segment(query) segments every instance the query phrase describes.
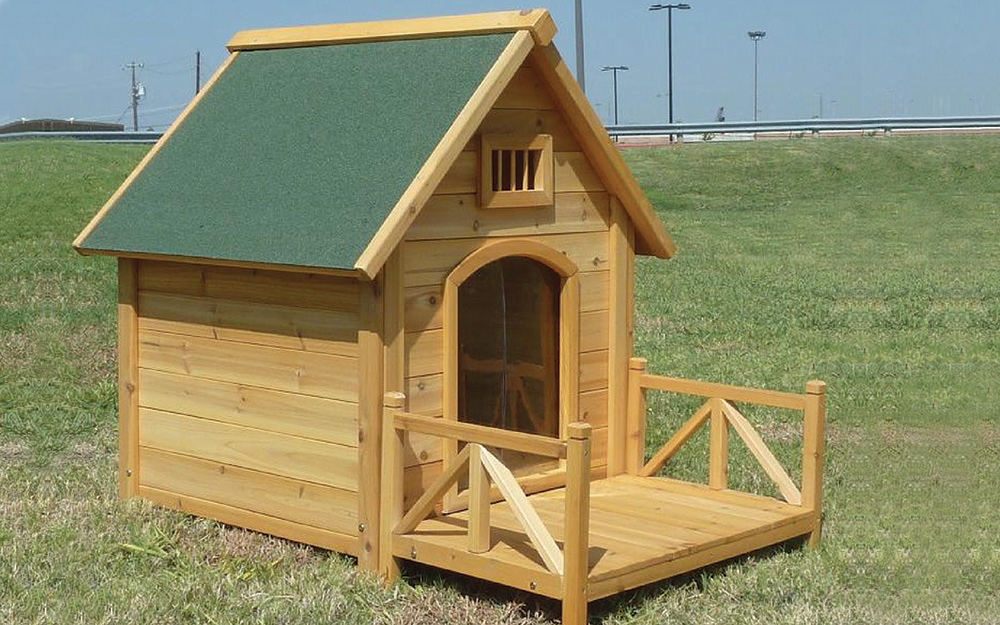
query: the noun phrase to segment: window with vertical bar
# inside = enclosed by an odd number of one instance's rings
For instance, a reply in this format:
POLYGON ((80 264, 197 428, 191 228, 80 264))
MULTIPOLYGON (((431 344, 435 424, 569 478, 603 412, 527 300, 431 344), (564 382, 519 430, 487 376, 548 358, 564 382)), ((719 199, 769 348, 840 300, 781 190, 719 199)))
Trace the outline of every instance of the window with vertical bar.
POLYGON ((484 135, 482 141, 480 191, 481 203, 485 208, 551 206, 553 202, 553 176, 552 139, 550 135, 515 136, 509 135, 484 135))

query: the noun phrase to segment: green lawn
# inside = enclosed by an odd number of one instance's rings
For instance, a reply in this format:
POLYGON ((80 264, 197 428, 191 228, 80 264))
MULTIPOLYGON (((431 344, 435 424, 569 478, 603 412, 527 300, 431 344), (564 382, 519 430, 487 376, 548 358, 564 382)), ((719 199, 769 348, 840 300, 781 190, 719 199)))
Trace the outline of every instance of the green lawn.
MULTIPOLYGON (((643 259, 638 270, 637 347, 654 372, 799 392, 808 378, 830 384, 826 533, 820 550, 778 549, 593 605, 595 623, 995 623, 1000 617, 1000 399, 1000 140, 998 136, 802 140, 753 143, 715 143, 625 152, 681 250, 672 262, 643 259)), ((407 583, 388 590, 357 572, 352 559, 116 498, 114 262, 76 256, 69 243, 145 152, 143 147, 37 143, 0 143, 0 623, 540 623, 558 617, 551 602, 427 570, 408 569, 407 583)), ((797 471, 798 429, 793 414, 748 410, 779 454, 797 471)), ((656 395, 650 401, 649 448, 659 445, 695 406, 686 400, 656 395)), ((703 477, 702 436, 670 466, 680 476, 703 477)), ((734 440, 735 483, 768 490, 734 440)))

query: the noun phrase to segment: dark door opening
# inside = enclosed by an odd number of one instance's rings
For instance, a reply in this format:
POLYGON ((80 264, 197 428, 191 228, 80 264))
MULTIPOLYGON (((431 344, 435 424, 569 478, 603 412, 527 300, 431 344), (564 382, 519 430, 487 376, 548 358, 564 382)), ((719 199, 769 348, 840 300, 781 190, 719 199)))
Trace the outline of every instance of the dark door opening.
MULTIPOLYGON (((458 417, 460 421, 552 437, 559 437, 559 299, 561 279, 557 273, 542 263, 528 258, 512 256, 497 260, 479 269, 459 286, 458 317, 458 417)), ((498 457, 517 475, 542 470, 544 459, 501 450, 498 457)))

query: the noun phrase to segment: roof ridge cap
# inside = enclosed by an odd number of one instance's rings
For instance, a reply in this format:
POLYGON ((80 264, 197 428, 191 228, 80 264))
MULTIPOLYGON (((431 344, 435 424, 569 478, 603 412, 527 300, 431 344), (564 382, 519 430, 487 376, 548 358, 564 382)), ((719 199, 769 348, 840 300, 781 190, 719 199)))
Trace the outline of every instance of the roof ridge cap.
POLYGON ((514 32, 527 29, 538 46, 546 46, 552 41, 557 29, 550 13, 545 9, 523 9, 525 10, 384 21, 318 25, 240 31, 235 34, 227 45, 229 51, 273 49, 327 45, 338 45, 368 42, 449 37, 514 32))

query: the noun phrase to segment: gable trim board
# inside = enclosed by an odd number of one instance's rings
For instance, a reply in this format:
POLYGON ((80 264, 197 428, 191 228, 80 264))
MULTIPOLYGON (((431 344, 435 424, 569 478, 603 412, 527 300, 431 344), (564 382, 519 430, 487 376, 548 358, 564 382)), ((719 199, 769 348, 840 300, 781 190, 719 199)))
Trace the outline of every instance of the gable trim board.
POLYGON ((305 26, 244 31, 236 34, 226 46, 230 51, 268 49, 409 39, 505 33, 524 31, 530 33, 536 44, 543 46, 550 43, 557 30, 554 21, 546 9, 528 10, 375 22, 305 26))
MULTIPOLYGON (((442 18, 448 38, 420 39, 415 32, 439 21, 434 19, 391 22, 379 39, 369 24, 283 29, 274 49, 260 47, 234 53, 73 243, 80 253, 273 268, 374 279, 518 70, 528 61, 535 67, 581 146, 609 190, 618 196, 636 227, 636 251, 665 258, 674 255, 673 242, 553 45, 541 46, 552 20, 544 10, 442 18), (355 77, 387 72, 381 85, 406 117, 390 138, 380 137, 383 146, 355 145, 360 163, 336 157, 337 150, 352 150, 339 133, 297 119, 282 120, 284 133, 314 132, 310 155, 331 160, 325 170, 314 165, 306 176, 292 149, 259 152, 256 170, 225 162, 225 154, 213 154, 217 146, 201 135, 224 136, 225 130, 242 129, 225 115, 236 116, 259 104, 242 81, 264 90, 276 74, 273 63, 303 64, 300 55, 320 55, 334 64, 361 57, 368 72, 354 69, 355 77), (433 60, 478 53, 476 62, 451 60, 436 78, 373 64, 393 50, 405 56, 416 50, 433 60), (446 80, 449 93, 433 121, 435 104, 395 95, 401 77, 412 84, 446 80), (216 189, 203 180, 197 194, 186 189, 185 170, 197 181, 199 165, 225 173, 216 189), (412 135, 399 160, 409 151, 412 157, 402 166, 384 153, 407 139, 404 135, 412 135), (343 177, 354 174, 371 182, 344 191, 343 177), (324 38, 351 45, 320 46, 311 28, 320 30, 324 38), (275 175, 281 178, 264 189, 252 174, 275 175), (478 35, 486 28, 513 30, 513 35, 478 35), (178 166, 177 150, 193 164, 178 166), (356 43, 364 32, 367 43, 356 43), (343 172, 354 163, 356 171, 343 172)), ((382 129, 375 114, 368 122, 375 135, 382 129)), ((340 76, 339 69, 327 69, 324 77, 340 76)), ((230 157, 237 161, 245 149, 243 145, 230 157)), ((325 94, 335 102, 340 93, 325 94)), ((356 100, 356 108, 371 108, 356 100)))

